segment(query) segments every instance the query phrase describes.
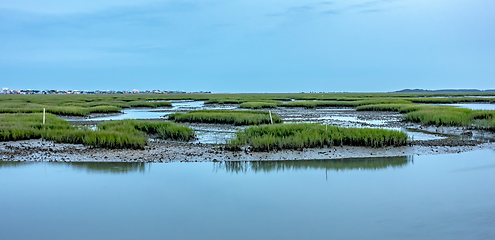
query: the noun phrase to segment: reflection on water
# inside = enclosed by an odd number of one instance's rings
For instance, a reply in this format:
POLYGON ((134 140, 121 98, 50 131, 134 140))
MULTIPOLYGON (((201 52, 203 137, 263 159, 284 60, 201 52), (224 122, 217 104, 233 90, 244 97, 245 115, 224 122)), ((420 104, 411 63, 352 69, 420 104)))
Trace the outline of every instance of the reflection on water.
POLYGON ((452 106, 457 107, 466 108, 474 110, 495 110, 495 104, 483 103, 461 103, 459 104, 429 104, 427 105, 440 106, 452 106))
POLYGON ((301 160, 279 161, 261 161, 249 162, 241 161, 225 162, 215 163, 215 171, 224 170, 228 172, 238 173, 241 172, 260 172, 283 171, 290 171, 312 169, 319 169, 340 171, 351 170, 377 170, 381 169, 402 167, 413 161, 413 156, 405 156, 401 157, 371 158, 359 158, 319 160, 301 160))
POLYGON ((0 162, 0 239, 75 240, 98 239, 213 239, 217 240, 280 239, 288 240, 311 239, 378 239, 382 240, 409 239, 495 239, 495 189, 495 152, 490 149, 457 154, 429 155, 415 156, 414 160, 406 157, 332 160, 255 162, 231 162, 219 164, 210 162, 172 163, 40 163, 0 162), (323 174, 328 171, 329 181, 323 181, 323 174), (212 171, 213 165, 218 171, 212 171))
POLYGON ((120 173, 137 172, 145 172, 147 168, 149 169, 152 163, 137 163, 115 162, 110 162, 106 163, 102 162, 71 162, 73 163, 68 163, 70 167, 77 169, 82 169, 87 170, 87 172, 115 173, 120 174, 120 173))
MULTIPOLYGON (((298 160, 276 161, 255 161, 251 162, 241 161, 230 161, 214 163, 214 171, 223 170, 227 172, 260 172, 283 171, 290 171, 310 169, 320 169, 340 171, 349 170, 377 170, 381 169, 402 167, 413 161, 413 156, 401 157, 367 158, 332 159, 322 160, 298 160)), ((105 162, 73 162, 69 163, 44 163, 48 164, 66 165, 66 166, 74 169, 85 170, 92 173, 118 173, 116 174, 135 172, 140 172, 144 173, 151 168, 151 163, 105 162)), ((0 168, 17 167, 24 166, 30 164, 36 164, 36 162, 0 162, 0 168)))
POLYGON ((15 167, 19 167, 24 165, 28 163, 29 163, 31 162, 27 162, 11 161, 0 161, 0 168, 6 168, 15 167))
MULTIPOLYGON (((43 164, 63 165, 78 170, 85 170, 89 173, 100 173, 123 174, 133 172, 140 172, 144 173, 151 168, 151 163, 146 163, 140 162, 136 163, 122 162, 77 162, 65 163, 47 162, 43 164)), ((0 168, 10 168, 21 167, 33 164, 39 164, 38 162, 34 162, 4 161, 6 162, 0 161, 0 168)))

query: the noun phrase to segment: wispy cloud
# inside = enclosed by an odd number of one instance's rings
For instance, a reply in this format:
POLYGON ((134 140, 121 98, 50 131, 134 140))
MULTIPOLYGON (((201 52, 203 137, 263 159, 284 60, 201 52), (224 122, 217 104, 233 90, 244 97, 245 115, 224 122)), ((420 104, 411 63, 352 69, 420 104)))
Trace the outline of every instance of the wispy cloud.
POLYGON ((354 4, 349 7, 350 8, 368 8, 373 7, 380 6, 384 4, 388 4, 389 3, 399 1, 397 0, 375 0, 373 1, 369 1, 362 3, 358 4, 354 4))
POLYGON ((393 9, 393 8, 388 7, 391 3, 400 1, 402 0, 374 0, 372 1, 368 1, 356 4, 352 4, 350 5, 344 6, 338 9, 334 9, 322 11, 319 13, 330 15, 340 14, 346 12, 350 12, 356 10, 360 13, 374 13, 381 12, 393 9))
POLYGON ((320 13, 332 15, 339 14, 343 11, 335 10, 327 10, 320 13))
POLYGON ((276 17, 285 16, 291 14, 296 14, 298 13, 310 11, 315 9, 315 6, 311 4, 307 4, 309 5, 305 5, 290 7, 288 8, 284 11, 278 13, 268 14, 266 15, 272 17, 276 17))

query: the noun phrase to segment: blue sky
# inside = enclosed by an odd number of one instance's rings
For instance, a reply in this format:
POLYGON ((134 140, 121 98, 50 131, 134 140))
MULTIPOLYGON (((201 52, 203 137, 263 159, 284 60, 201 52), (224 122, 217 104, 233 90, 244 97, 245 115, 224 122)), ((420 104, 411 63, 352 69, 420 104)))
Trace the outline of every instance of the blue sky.
POLYGON ((0 0, 0 86, 15 89, 67 89, 90 90, 123 89, 147 89, 228 92, 391 91, 406 88, 475 88, 484 89, 495 88, 495 0, 347 0, 323 1, 275 0, 269 1, 247 0, 180 0, 102 0, 98 1, 76 0, 0 0))

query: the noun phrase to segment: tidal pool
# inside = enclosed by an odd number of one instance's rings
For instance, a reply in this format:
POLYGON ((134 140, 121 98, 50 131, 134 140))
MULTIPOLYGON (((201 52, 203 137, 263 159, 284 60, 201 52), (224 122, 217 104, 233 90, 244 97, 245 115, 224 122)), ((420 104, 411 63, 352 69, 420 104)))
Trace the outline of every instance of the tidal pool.
POLYGON ((406 157, 335 160, 253 162, 210 163, 175 163, 159 164, 129 163, 34 163, 0 162, 0 239, 209 239, 495 239, 495 152, 490 149, 459 154, 406 157))

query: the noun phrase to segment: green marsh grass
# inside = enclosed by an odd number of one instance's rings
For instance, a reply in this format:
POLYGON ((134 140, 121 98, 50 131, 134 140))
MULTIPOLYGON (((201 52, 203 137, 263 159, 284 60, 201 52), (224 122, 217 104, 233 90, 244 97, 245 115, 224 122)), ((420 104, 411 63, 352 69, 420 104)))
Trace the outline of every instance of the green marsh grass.
POLYGON ((85 116, 97 113, 115 113, 120 112, 123 108, 142 107, 152 108, 165 107, 170 107, 172 103, 164 101, 151 101, 146 99, 146 96, 120 95, 4 95, 0 95, 0 113, 33 113, 42 112, 44 107, 47 113, 52 113, 57 115, 70 116, 85 116))
POLYGON ((191 140, 195 138, 195 134, 194 130, 186 126, 174 123, 161 121, 154 121, 132 120, 123 120, 119 121, 111 121, 100 123, 98 126, 99 129, 106 130, 118 131, 123 132, 129 132, 138 131, 155 136, 162 139, 169 139, 176 140, 187 141, 191 140))
POLYGON ((262 102, 246 102, 239 104, 240 108, 253 109, 274 108, 275 108, 283 104, 279 101, 264 101, 262 102))
POLYGON ((406 113, 423 109, 428 109, 434 108, 436 107, 427 105, 407 104, 372 104, 370 105, 364 105, 356 107, 357 112, 358 111, 391 111, 395 112, 406 113))
POLYGON ((408 100, 415 103, 436 104, 446 104, 465 103, 489 103, 495 101, 495 98, 486 98, 466 97, 456 97, 436 98, 430 98, 427 97, 423 98, 407 98, 407 101, 408 100))
POLYGON ((396 146, 402 146, 407 144, 407 134, 403 132, 391 130, 368 128, 349 128, 333 126, 327 126, 319 124, 309 123, 291 123, 289 124, 281 124, 252 126, 240 131, 236 133, 236 138, 227 141, 226 148, 232 150, 240 150, 241 147, 250 146, 253 151, 267 151, 285 149, 319 148, 327 146, 341 146, 345 145, 354 146, 377 147, 396 146))
POLYGON ((133 101, 128 103, 130 107, 140 107, 151 108, 166 107, 170 107, 173 105, 169 102, 165 102, 157 101, 152 102, 146 101, 133 101))
POLYGON ((168 122, 132 120, 128 120, 105 122, 98 125, 98 130, 94 130, 84 127, 71 126, 68 122, 59 118, 52 114, 46 114, 46 124, 42 125, 42 114, 38 113, 30 114, 0 114, 0 141, 9 141, 33 139, 37 139, 41 138, 60 143, 64 143, 83 144, 88 146, 110 148, 122 148, 143 149, 147 142, 150 135, 157 138, 187 141, 195 138, 194 130, 182 125, 168 122))
POLYGON ((435 106, 411 104, 378 104, 376 105, 370 105, 360 106, 355 109, 358 111, 392 111, 401 113, 405 113, 404 119, 407 121, 419 123, 425 125, 446 126, 465 127, 486 128, 494 130, 492 122, 495 118, 495 111, 483 110, 473 110, 464 108, 449 106, 435 106))
MULTIPOLYGON (((169 119, 179 122, 186 122, 209 123, 227 124, 242 125, 252 125, 267 124, 271 122, 270 117, 268 112, 260 111, 240 111, 218 110, 199 110, 197 111, 191 111, 187 113, 175 113, 169 115, 169 119)), ((278 116, 272 113, 272 118, 274 123, 281 123, 282 119, 278 116)))
POLYGON ((390 103, 399 104, 407 104, 411 102, 405 100, 397 99, 369 99, 371 100, 348 101, 295 101, 286 103, 281 106, 288 107, 302 107, 306 108, 327 107, 356 107, 364 105, 379 104, 392 104, 390 103))

